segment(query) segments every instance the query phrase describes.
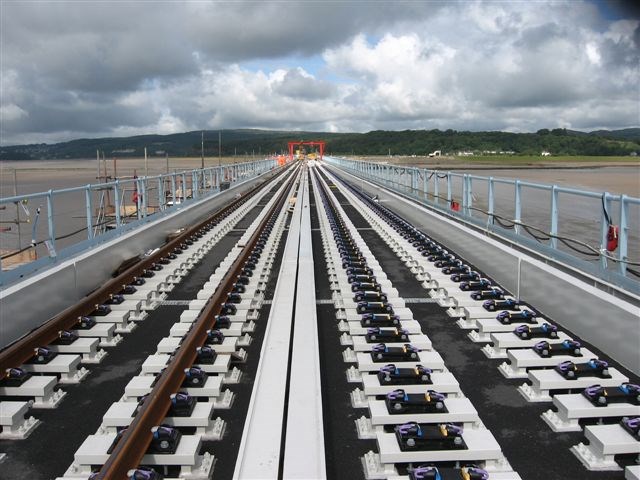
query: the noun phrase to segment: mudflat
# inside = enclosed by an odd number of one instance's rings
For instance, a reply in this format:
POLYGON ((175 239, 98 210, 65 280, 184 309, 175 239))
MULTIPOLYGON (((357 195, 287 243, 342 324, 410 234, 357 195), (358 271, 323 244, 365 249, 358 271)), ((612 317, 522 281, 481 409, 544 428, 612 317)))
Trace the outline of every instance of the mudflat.
MULTIPOLYGON (((516 157, 496 160, 492 157, 481 160, 470 161, 465 159, 444 157, 433 159, 406 157, 393 157, 391 163, 387 157, 376 157, 371 160, 389 163, 478 175, 514 179, 586 189, 599 192, 605 191, 615 194, 623 194, 636 197, 640 196, 640 162, 631 157, 604 157, 598 161, 598 157, 577 157, 572 161, 566 160, 573 157, 563 157, 554 161, 516 157)), ((15 169, 19 194, 42 192, 51 189, 66 188, 101 182, 96 177, 105 175, 105 168, 102 162, 99 175, 96 160, 53 160, 7 161, 0 162, 0 197, 13 196, 15 169)), ((201 168, 201 158, 181 158, 150 158, 146 170, 151 175, 201 168)), ((145 174, 145 163, 143 158, 106 160, 107 176, 130 179, 135 174, 141 176, 145 174)), ((204 158, 205 167, 216 167, 219 163, 223 164, 253 160, 249 157, 204 158)))

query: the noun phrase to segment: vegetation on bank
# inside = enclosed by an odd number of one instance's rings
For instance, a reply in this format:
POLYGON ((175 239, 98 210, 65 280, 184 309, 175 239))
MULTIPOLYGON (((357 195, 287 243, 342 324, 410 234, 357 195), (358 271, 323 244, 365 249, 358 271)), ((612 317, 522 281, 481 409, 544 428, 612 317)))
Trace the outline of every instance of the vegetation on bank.
MULTIPOLYGON (((538 157, 545 151, 554 156, 627 156, 640 153, 640 127, 622 130, 583 132, 561 129, 542 129, 535 133, 477 132, 442 130, 373 131, 366 133, 338 133, 252 130, 248 129, 222 131, 222 146, 218 142, 218 131, 204 131, 204 153, 206 157, 216 156, 220 153, 224 156, 238 156, 261 155, 287 152, 287 141, 298 140, 325 140, 327 153, 368 156, 373 155, 411 155, 424 156, 439 149, 443 155, 462 156, 472 162, 479 156, 502 158, 520 156, 538 157)), ((122 138, 79 139, 55 144, 37 144, 0 147, 0 160, 87 158, 95 158, 98 149, 108 158, 117 157, 143 157, 145 146, 150 157, 201 156, 201 131, 168 135, 146 135, 122 138)))
POLYGON ((429 157, 397 156, 390 158, 386 156, 364 156, 355 158, 407 165, 429 165, 436 168, 458 166, 472 166, 476 165, 480 167, 511 166, 516 167, 562 165, 569 164, 574 165, 591 164, 596 165, 619 164, 635 164, 640 163, 640 156, 588 156, 582 155, 572 156, 564 155, 543 157, 539 155, 479 155, 475 156, 461 156, 429 157))

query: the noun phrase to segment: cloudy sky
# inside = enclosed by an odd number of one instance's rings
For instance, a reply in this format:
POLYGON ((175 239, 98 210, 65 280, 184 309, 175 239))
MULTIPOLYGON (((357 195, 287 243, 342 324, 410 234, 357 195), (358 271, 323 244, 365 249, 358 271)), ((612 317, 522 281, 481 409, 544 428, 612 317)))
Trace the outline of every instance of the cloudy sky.
POLYGON ((446 129, 534 131, 540 128, 613 129, 640 125, 640 84, 639 75, 640 23, 638 10, 624 1, 528 1, 444 2, 398 1, 176 2, 22 1, 0 0, 1 144, 54 142, 83 137, 116 136, 226 128, 254 128, 335 131, 367 131, 375 129, 446 129))

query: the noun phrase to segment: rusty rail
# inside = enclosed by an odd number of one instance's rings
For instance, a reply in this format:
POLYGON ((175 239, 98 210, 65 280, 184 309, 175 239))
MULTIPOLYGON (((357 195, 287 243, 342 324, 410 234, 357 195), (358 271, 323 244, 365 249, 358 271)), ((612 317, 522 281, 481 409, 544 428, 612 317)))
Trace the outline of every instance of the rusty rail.
POLYGON ((139 465, 152 440, 152 428, 161 424, 169 410, 171 403, 170 395, 179 391, 185 377, 184 370, 192 366, 197 358, 196 349, 204 344, 207 336, 207 331, 215 325, 215 316, 219 314, 224 300, 241 272, 259 237, 271 217, 284 207, 288 192, 297 176, 294 172, 289 180, 280 197, 269 210, 216 290, 194 322, 193 326, 164 370, 160 375, 150 394, 146 397, 137 414, 118 442, 110 456, 96 477, 101 480, 121 480, 127 478, 127 472, 139 465))
MULTIPOLYGON (((81 316, 89 315, 99 305, 107 301, 110 295, 120 292, 125 286, 130 284, 146 270, 172 252, 179 246, 208 224, 254 195, 265 186, 266 182, 262 182, 249 190, 240 198, 225 206, 209 217, 203 220, 168 242, 152 255, 140 261, 123 272, 115 278, 110 280, 76 304, 62 311, 39 327, 10 345, 0 352, 0 372, 4 372, 9 368, 18 367, 32 357, 35 348, 42 347, 50 344, 58 338, 58 331, 72 329, 81 316)), ((286 170, 282 168, 268 180, 273 180, 286 170)))

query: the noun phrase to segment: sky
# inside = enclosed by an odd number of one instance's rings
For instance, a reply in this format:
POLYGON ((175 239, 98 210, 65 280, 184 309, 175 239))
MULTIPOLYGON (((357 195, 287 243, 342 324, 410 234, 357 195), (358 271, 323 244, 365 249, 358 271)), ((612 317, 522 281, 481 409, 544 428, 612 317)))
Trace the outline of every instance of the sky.
POLYGON ((418 129, 495 130, 521 132, 560 127, 579 130, 614 129, 640 126, 640 12, 632 2, 612 1, 287 1, 165 2, 142 1, 0 1, 0 144, 51 143, 78 138, 176 133, 190 130, 245 128, 345 132, 418 129))

